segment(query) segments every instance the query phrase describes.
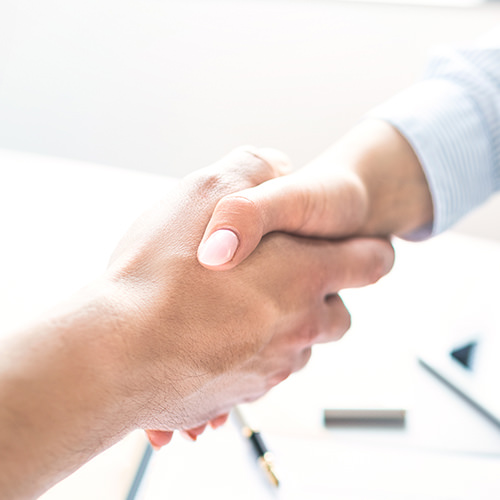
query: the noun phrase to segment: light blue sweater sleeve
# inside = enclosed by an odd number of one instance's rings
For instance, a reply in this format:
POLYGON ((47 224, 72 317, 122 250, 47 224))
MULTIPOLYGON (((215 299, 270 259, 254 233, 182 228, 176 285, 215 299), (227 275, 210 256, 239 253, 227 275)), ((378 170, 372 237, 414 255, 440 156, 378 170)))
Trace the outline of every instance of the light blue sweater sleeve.
POLYGON ((473 46, 452 49, 446 48, 436 50, 422 81, 402 92, 373 110, 368 116, 385 120, 398 129, 407 139, 418 157, 425 172, 432 196, 434 211, 433 226, 407 236, 411 239, 418 239, 437 234, 445 230, 500 188, 500 27, 473 46))

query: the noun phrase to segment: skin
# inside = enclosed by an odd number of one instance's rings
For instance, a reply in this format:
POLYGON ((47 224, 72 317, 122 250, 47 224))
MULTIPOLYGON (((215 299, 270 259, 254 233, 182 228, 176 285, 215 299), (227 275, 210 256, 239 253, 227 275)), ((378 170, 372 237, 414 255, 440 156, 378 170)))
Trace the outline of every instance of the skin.
POLYGON ((174 430, 200 431, 208 420, 219 425, 233 405, 256 399, 309 361, 312 344, 340 339, 349 326, 350 318, 337 293, 341 289, 371 284, 390 270, 394 259, 392 247, 386 240, 367 238, 333 242, 280 234, 268 235, 243 264, 226 272, 215 272, 198 265, 196 250, 217 202, 229 193, 255 186, 282 173, 278 164, 255 151, 238 150, 213 166, 191 175, 134 224, 116 248, 105 275, 0 345, 0 497, 9 499, 33 498, 136 428, 151 429, 149 437, 159 445, 168 440, 174 430))
POLYGON ((404 235, 432 223, 433 213, 432 201, 428 185, 420 163, 409 143, 396 129, 383 121, 366 120, 353 129, 327 151, 307 165, 289 175, 272 179, 258 186, 230 194, 219 201, 203 236, 200 249, 217 229, 228 229, 234 232, 238 239, 238 247, 231 260, 221 265, 211 265, 199 260, 202 264, 211 269, 226 270, 234 268, 252 253, 264 235, 274 231, 283 231, 298 235, 331 238, 342 238, 355 235, 374 236, 404 235))

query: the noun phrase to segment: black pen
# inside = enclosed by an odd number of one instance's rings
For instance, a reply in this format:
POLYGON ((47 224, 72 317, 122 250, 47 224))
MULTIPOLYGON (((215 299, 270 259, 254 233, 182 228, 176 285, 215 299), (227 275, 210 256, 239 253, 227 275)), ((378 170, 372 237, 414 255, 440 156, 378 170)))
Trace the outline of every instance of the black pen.
POLYGON ((265 474, 268 480, 274 487, 278 487, 280 483, 274 469, 273 458, 271 453, 267 448, 260 433, 252 428, 246 421, 241 411, 238 407, 234 407, 233 412, 240 427, 242 434, 248 441, 256 454, 258 462, 265 474))

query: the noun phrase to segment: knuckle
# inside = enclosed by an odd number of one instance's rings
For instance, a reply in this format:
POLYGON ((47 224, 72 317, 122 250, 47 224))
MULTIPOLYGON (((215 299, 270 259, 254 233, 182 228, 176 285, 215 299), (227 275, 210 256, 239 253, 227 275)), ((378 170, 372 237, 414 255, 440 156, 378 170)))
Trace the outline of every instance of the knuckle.
POLYGON ((227 180, 224 175, 223 172, 211 167, 207 167, 194 172, 190 174, 183 179, 184 185, 186 186, 200 197, 206 199, 212 194, 216 194, 219 198, 224 195, 227 188, 227 180))
POLYGON ((219 199, 230 193, 254 187, 266 181, 276 177, 282 175, 282 162, 275 158, 280 158, 277 154, 273 155, 253 146, 244 146, 235 149, 222 159, 213 164, 189 174, 184 180, 188 186, 197 191, 199 195, 206 196, 214 195, 219 199))
POLYGON ((333 341, 339 341, 351 327, 351 316, 344 304, 340 296, 336 294, 336 295, 328 297, 328 302, 332 308, 333 306, 332 313, 333 320, 330 325, 328 334, 328 338, 333 341))
POLYGON ((289 369, 285 369, 275 374, 271 377, 270 378, 268 382, 268 390, 270 390, 271 389, 285 380, 293 373, 293 370, 289 369))
POLYGON ((371 266, 370 266, 368 274, 370 282, 374 283, 387 274, 391 269, 393 265, 394 261, 394 250, 391 244, 388 242, 381 244, 379 242, 375 249, 375 255, 371 266))
POLYGON ((345 318, 344 329, 344 333, 350 329, 352 325, 352 318, 350 313, 346 308, 345 311, 345 318))
POLYGON ((314 221, 324 217, 325 209, 325 203, 326 197, 315 192, 314 188, 307 184, 302 184, 296 189, 291 190, 289 194, 293 199, 293 204, 301 209, 295 211, 295 217, 291 225, 292 229, 298 232, 311 230, 314 225, 314 221))
POLYGON ((221 199, 217 205, 216 210, 222 215, 233 215, 239 216, 244 215, 253 218, 259 216, 259 211, 255 202, 247 197, 242 195, 234 194, 236 195, 228 195, 221 199))
POLYGON ((217 224, 218 226, 233 230, 237 234, 244 233, 248 235, 262 235, 264 228, 264 222, 263 215, 257 203, 251 199, 245 196, 236 194, 234 195, 229 195, 221 199, 216 206, 215 212, 215 216, 219 222, 217 224), (235 225, 232 225, 232 220, 235 225))
POLYGON ((256 146, 249 144, 244 144, 233 149, 230 154, 233 155, 240 155, 248 153, 252 153, 256 152, 258 148, 256 146))
POLYGON ((382 267, 381 262, 378 260, 374 262, 373 261, 369 268, 367 274, 367 281, 370 283, 374 283, 378 281, 380 279, 381 275, 382 267))
POLYGON ((300 345, 310 346, 310 345, 314 344, 320 333, 318 327, 314 325, 309 324, 299 330, 296 336, 297 343, 300 345))
MULTIPOLYGON (((255 394, 253 395, 245 396, 241 398, 241 402, 245 404, 254 402, 255 401, 261 397, 261 394, 255 394)), ((266 393, 264 391, 264 393, 262 395, 266 393)))
POLYGON ((342 314, 341 320, 337 323, 333 333, 333 340, 336 341, 340 340, 350 328, 352 323, 352 319, 350 314, 346 309, 343 315, 342 314))
POLYGON ((312 349, 313 348, 309 347, 302 351, 300 361, 295 371, 298 371, 305 367, 309 361, 312 355, 312 349))
POLYGON ((260 148, 258 155, 271 165, 278 175, 284 175, 290 173, 292 170, 292 163, 290 159, 286 154, 281 151, 274 148, 260 148))
POLYGON ((395 259, 395 251, 393 246, 391 242, 387 241, 385 245, 385 252, 384 250, 385 261, 384 261, 386 266, 385 269, 385 273, 387 273, 391 270, 394 265, 395 259))
POLYGON ((255 184, 259 184, 265 180, 275 177, 278 172, 274 165, 272 160, 266 159, 265 155, 262 155, 259 149, 253 146, 244 146, 234 150, 230 155, 232 157, 232 161, 236 163, 242 171, 244 171, 248 176, 249 180, 255 184))
POLYGON ((258 149, 252 146, 245 146, 236 149, 217 162, 204 168, 199 169, 183 178, 190 185, 203 192, 209 192, 214 191, 220 195, 255 186, 266 180, 276 176, 272 166, 260 157, 258 153, 258 149))

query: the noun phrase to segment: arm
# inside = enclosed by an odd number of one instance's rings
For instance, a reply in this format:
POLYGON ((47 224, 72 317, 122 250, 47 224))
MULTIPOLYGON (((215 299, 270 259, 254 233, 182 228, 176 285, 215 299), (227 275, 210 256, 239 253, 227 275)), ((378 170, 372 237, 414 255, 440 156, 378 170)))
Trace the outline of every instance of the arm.
POLYGON ((127 360, 115 344, 117 334, 125 336, 129 333, 126 304, 109 284, 102 281, 81 292, 78 296, 50 313, 38 323, 18 332, 0 346, 1 355, 0 380, 0 497, 5 498, 30 498, 38 496, 41 492, 76 469, 99 452, 117 441, 132 429, 131 422, 130 404, 122 404, 128 397, 123 388, 127 372, 127 360))
POLYGON ((356 234, 392 234, 417 239, 442 232, 500 188, 500 36, 498 32, 466 49, 440 51, 431 62, 425 79, 371 112, 367 118, 324 154, 293 174, 229 196, 220 201, 203 237, 199 252, 199 261, 208 268, 228 269, 235 266, 249 255, 263 234, 277 230, 313 236, 340 237, 356 234), (208 240, 214 232, 224 228, 233 230, 237 244, 232 246, 234 250, 224 262, 213 258, 216 239, 208 240))
POLYGON ((0 497, 12 499, 34 497, 135 428, 156 429, 159 435, 177 430, 195 429, 229 411, 237 403, 254 400, 304 365, 311 355, 311 344, 339 339, 349 327, 349 315, 337 294, 341 288, 366 285, 389 271, 393 261, 392 247, 385 241, 370 239, 335 243, 278 235, 267 238, 243 265, 226 273, 215 273, 197 264, 196 248, 217 201, 228 193, 260 183, 276 174, 271 165, 252 152, 238 151, 213 166, 187 177, 166 198, 137 220, 116 248, 105 276, 1 346, 0 387, 0 497))

